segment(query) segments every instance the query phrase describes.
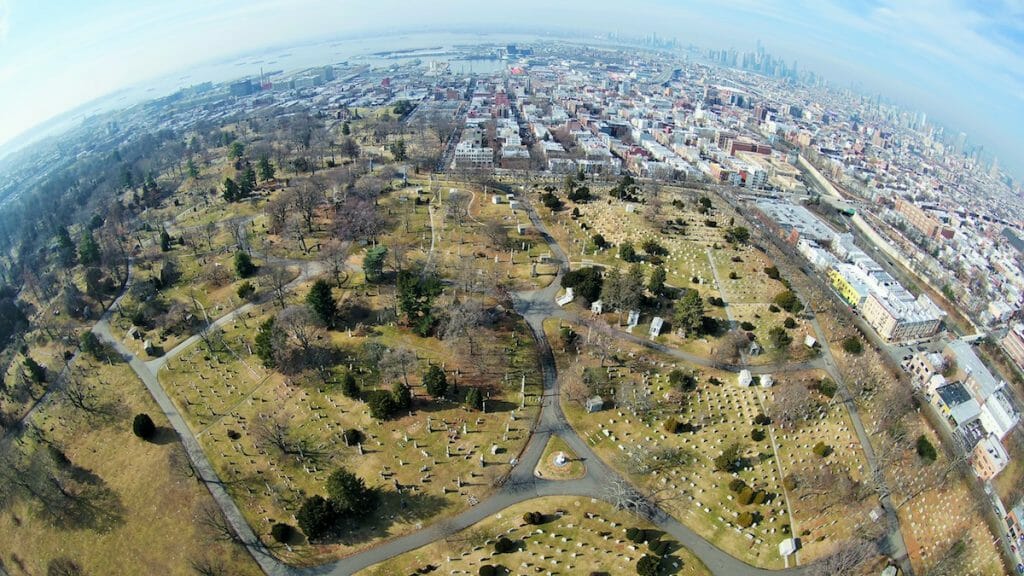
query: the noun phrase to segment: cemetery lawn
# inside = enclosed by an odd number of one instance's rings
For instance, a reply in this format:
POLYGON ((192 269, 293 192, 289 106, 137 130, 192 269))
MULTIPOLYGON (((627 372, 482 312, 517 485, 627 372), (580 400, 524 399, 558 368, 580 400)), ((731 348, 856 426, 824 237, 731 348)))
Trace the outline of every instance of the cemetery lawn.
POLYGON ((535 470, 535 476, 549 480, 569 480, 581 478, 586 475, 585 463, 571 450, 563 439, 557 436, 552 436, 548 442, 535 470), (560 452, 568 459, 564 466, 560 467, 555 464, 555 459, 560 452))
MULTIPOLYGON (((629 542, 625 536, 626 529, 633 527, 650 530, 650 539, 663 534, 646 522, 600 501, 583 497, 559 496, 535 499, 515 505, 463 531, 359 572, 362 576, 386 576, 411 574, 422 568, 433 565, 439 574, 457 573, 477 574, 480 566, 487 564, 502 566, 512 574, 540 572, 548 570, 570 574, 606 573, 615 574, 635 574, 637 560, 648 552, 646 544, 629 542), (499 554, 494 552, 494 542, 502 535, 519 545, 513 552, 499 554), (522 518, 526 512, 542 512, 545 522, 539 525, 527 525, 522 518)), ((663 559, 661 573, 682 576, 703 576, 711 574, 702 563, 686 549, 675 543, 672 552, 663 559)))
MULTIPOLYGON (((562 382, 561 404, 570 423, 604 460, 641 487, 669 500, 664 505, 674 516, 720 548, 750 564, 767 568, 782 568, 784 564, 777 551, 778 543, 788 537, 793 524, 807 533, 800 559, 801 565, 827 554, 832 545, 847 538, 866 517, 874 499, 846 502, 821 510, 813 500, 799 505, 796 494, 786 494, 781 480, 787 475, 803 473, 816 466, 827 465, 846 471, 856 480, 863 479, 864 458, 844 410, 819 398, 819 416, 791 430, 754 424, 754 418, 766 410, 779 386, 808 385, 821 381, 825 374, 813 371, 774 374, 775 388, 738 387, 736 374, 687 365, 675 359, 667 359, 645 349, 619 342, 616 354, 622 362, 611 360, 602 368, 599 358, 585 352, 576 358, 553 346, 562 382), (644 471, 636 469, 636 458, 630 455, 670 449, 683 451, 690 463, 644 471), (568 399, 566 380, 580 377, 590 380, 587 396, 597 393, 604 397, 606 409, 589 415, 578 401, 568 399), (736 474, 717 471, 713 459, 732 443, 738 443, 747 467, 736 474), (667 376, 674 367, 697 377, 697 387, 680 406, 667 376), (616 393, 621 388, 650 392, 651 411, 636 417, 626 405, 613 407, 616 398, 627 402, 631 394, 616 393), (728 484, 737 477, 753 490, 765 493, 765 503, 742 506, 728 484), (818 441, 826 441, 834 450, 825 459, 811 451, 818 441), (674 434, 667 431, 664 425, 669 418, 691 428, 674 434), (748 512, 754 516, 754 524, 746 529, 739 526, 739 513, 748 512), (752 439, 755 428, 767 434, 759 442, 752 439), (791 520, 787 498, 794 511, 791 520)), ((551 320, 544 326, 552 342, 558 342, 558 321, 551 320)), ((574 327, 582 335, 586 330, 574 327)))
MULTIPOLYGON (((81 357, 75 365, 85 369, 84 381, 95 391, 97 402, 113 411, 115 416, 91 416, 63 402, 51 403, 33 416, 33 423, 81 469, 96 476, 100 511, 97 529, 73 529, 38 515, 36 507, 19 502, 0 513, 0 557, 10 573, 45 574, 48 562, 56 558, 70 558, 87 574, 109 574, 114 566, 118 574, 133 575, 165 574, 186 576, 194 573, 192 562, 209 561, 226 573, 256 576, 263 573, 243 548, 223 541, 203 523, 210 509, 218 519, 221 515, 207 489, 188 474, 187 459, 176 435, 141 382, 126 364, 105 365, 81 357), (159 428, 154 442, 146 442, 132 435, 132 419, 136 413, 149 413, 159 428)), ((36 439, 26 440, 28 450, 45 450, 36 439)))
MULTIPOLYGON (((327 383, 314 376, 288 377, 265 369, 248 350, 256 327, 275 307, 266 303, 224 327, 223 344, 213 354, 202 340, 176 358, 158 375, 255 532, 269 542, 270 527, 279 521, 295 525, 294 515, 305 497, 324 493, 328 474, 341 465, 381 490, 381 506, 363 525, 336 541, 312 546, 304 544, 274 551, 290 564, 313 565, 340 557, 451 516, 484 499, 492 492, 493 482, 510 470, 509 460, 521 453, 538 413, 541 385, 534 346, 524 323, 517 316, 506 316, 490 327, 481 328, 477 354, 469 357, 466 345, 415 336, 406 329, 388 325, 326 333, 342 356, 327 383), (390 388, 375 365, 367 365, 362 352, 367 342, 413 351, 418 359, 407 374, 414 398, 413 408, 383 422, 370 417, 366 402, 344 397, 337 383, 350 366, 365 393, 390 388), (430 398, 419 381, 429 362, 443 366, 450 385, 458 383, 459 392, 439 401, 430 398), (274 427, 284 427, 289 437, 302 439, 307 447, 303 454, 283 454, 264 440, 274 427), (490 390, 486 413, 468 409, 456 401, 471 385, 490 390), (363 435, 361 448, 355 443, 346 444, 342 432, 355 429, 363 435), (526 406, 521 408, 520 374, 526 374, 526 406)), ((376 309, 376 295, 364 302, 376 309)))

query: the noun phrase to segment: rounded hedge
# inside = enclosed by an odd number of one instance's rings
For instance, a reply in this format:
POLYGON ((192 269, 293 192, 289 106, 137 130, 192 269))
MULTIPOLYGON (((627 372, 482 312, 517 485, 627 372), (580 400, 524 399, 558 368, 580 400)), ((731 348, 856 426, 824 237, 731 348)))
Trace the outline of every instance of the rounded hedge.
POLYGON ((295 533, 295 529, 291 525, 284 523, 275 523, 271 529, 271 535, 276 542, 283 543, 289 542, 293 537, 295 533))
POLYGON ((749 528, 753 524, 754 518, 752 513, 748 512, 742 512, 737 518, 737 524, 742 528, 749 528))
POLYGON ((154 422, 148 414, 141 413, 135 416, 132 428, 135 435, 141 439, 148 440, 154 436, 156 429, 154 422))
POLYGON ((506 537, 501 537, 495 542, 494 547, 496 553, 507 553, 512 551, 516 548, 516 544, 513 541, 506 537))

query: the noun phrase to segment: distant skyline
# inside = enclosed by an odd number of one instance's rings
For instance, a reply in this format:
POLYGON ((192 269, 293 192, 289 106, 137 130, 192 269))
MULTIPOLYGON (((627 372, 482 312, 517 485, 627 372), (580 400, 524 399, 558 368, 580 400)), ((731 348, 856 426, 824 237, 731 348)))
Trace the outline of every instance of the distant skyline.
POLYGON ((638 0, 631 3, 571 0, 556 3, 526 0, 505 6, 460 0, 412 4, 395 0, 255 0, 240 3, 223 0, 132 1, 128 0, 0 0, 0 107, 5 111, 0 126, 0 145, 43 122, 84 103, 126 87, 187 69, 196 64, 260 49, 364 31, 478 26, 481 32, 499 26, 577 29, 633 35, 656 34, 705 47, 751 50, 759 39, 771 52, 844 86, 852 83, 927 113, 928 117, 963 132, 1016 175, 1024 174, 1024 152, 1019 143, 1024 121, 1024 0, 772 0, 694 1, 638 0))

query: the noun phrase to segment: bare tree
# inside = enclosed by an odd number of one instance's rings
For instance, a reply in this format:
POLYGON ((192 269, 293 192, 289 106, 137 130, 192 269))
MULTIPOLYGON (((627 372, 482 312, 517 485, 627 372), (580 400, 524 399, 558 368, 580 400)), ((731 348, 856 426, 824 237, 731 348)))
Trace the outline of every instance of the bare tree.
POLYGON ((461 340, 467 343, 470 356, 476 356, 476 342, 479 328, 484 319, 484 311, 480 302, 474 299, 467 299, 461 302, 457 302, 449 311, 441 332, 443 341, 456 341, 461 340))
POLYGON ((204 528, 208 536, 212 541, 223 542, 229 542, 239 544, 244 543, 234 529, 228 522, 221 510, 211 501, 206 501, 199 505, 196 511, 196 516, 200 525, 204 528))
POLYGON ((314 346, 316 341, 320 339, 322 331, 318 326, 316 320, 308 308, 304 306, 291 306, 280 312, 277 316, 275 322, 285 333, 289 337, 297 342, 304 355, 308 355, 314 346))
POLYGON ((835 546, 829 555, 817 561, 810 565, 808 574, 815 576, 851 576, 855 574, 859 574, 861 569, 871 560, 878 555, 877 546, 872 542, 859 539, 855 539, 842 542, 835 546))
POLYGON ((388 380, 396 379, 401 376, 406 387, 409 387, 408 374, 411 369, 416 366, 418 359, 416 353, 404 347, 389 348, 381 357, 379 364, 382 375, 388 380))
POLYGON ((578 364, 574 364, 574 368, 564 372, 566 375, 563 383, 561 387, 562 393, 572 402, 583 404, 591 394, 589 387, 585 381, 583 371, 582 365, 578 364))
POLYGON ((190 566, 195 573, 199 576, 228 576, 229 572, 221 559, 205 556, 190 560, 190 566))
POLYGON ((87 414, 94 415, 102 413, 102 404, 96 393, 95 389, 76 377, 73 373, 69 373, 68 381, 64 388, 65 396, 69 404, 75 408, 84 412, 87 414))
POLYGON ((79 564, 69 557, 62 556, 50 560, 47 566, 46 576, 84 576, 85 573, 79 564))
POLYGON ((813 415, 815 409, 819 408, 819 403, 810 393, 806 386, 800 383, 788 383, 772 388, 773 401, 768 408, 769 415, 775 424, 782 428, 792 428, 813 415))
POLYGON ((331 272, 337 286, 342 286, 347 279, 346 271, 347 267, 346 262, 348 254, 348 248, 346 244, 336 239, 331 239, 325 246, 321 253, 325 261, 329 264, 331 272))
POLYGON ((286 194, 282 193, 268 201, 264 208, 264 213, 266 214, 268 222, 268 231, 272 234, 279 234, 284 230, 289 212, 289 199, 286 194))
POLYGON ((215 354, 224 344, 223 331, 216 325, 212 323, 205 323, 200 330, 196 333, 203 342, 211 354, 215 354))
POLYGON ((285 415, 279 415, 274 417, 259 420, 254 428, 254 440, 259 447, 280 458, 285 458, 300 462, 318 462, 325 456, 325 452, 315 447, 311 438, 302 435, 293 426, 291 421, 285 415))
MULTIPOLYGON (((290 199, 292 204, 300 216, 306 228, 307 233, 312 234, 314 230, 314 223, 318 210, 325 202, 324 189, 323 187, 307 181, 291 192, 290 199)), ((318 180, 315 182, 322 182, 318 180)))
POLYGON ((285 308, 286 288, 294 276, 282 265, 276 264, 272 264, 265 267, 266 272, 265 277, 271 289, 278 307, 285 308))
POLYGON ((730 330, 727 334, 722 337, 714 351, 712 358, 716 365, 736 364, 751 343, 746 333, 741 330, 730 330))

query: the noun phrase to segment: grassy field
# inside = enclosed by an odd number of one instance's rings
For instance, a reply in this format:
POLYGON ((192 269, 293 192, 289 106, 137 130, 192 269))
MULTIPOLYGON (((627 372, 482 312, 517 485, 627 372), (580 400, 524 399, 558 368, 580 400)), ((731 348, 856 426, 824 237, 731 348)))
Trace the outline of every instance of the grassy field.
MULTIPOLYGON (((188 475, 187 459, 176 437, 142 384, 125 364, 109 365, 80 360, 80 376, 93 392, 96 403, 111 415, 89 416, 65 403, 51 404, 33 418, 33 424, 43 431, 48 441, 59 447, 79 473, 91 478, 92 505, 100 506, 79 529, 41 513, 37 502, 21 500, 0 512, 0 557, 7 572, 12 575, 47 573, 47 567, 53 559, 70 559, 87 574, 195 574, 193 563, 208 563, 232 574, 255 575, 262 573, 243 548, 220 540, 220 535, 207 524, 220 522, 219 512, 205 487, 188 475), (151 415, 159 428, 155 442, 143 442, 131 433, 131 418, 142 411, 151 415)), ((39 441, 30 439, 23 446, 30 451, 44 450, 39 441)))
POLYGON ((587 474, 585 465, 560 437, 553 436, 548 442, 534 472, 536 476, 549 480, 568 480, 582 478, 587 474), (560 454, 565 456, 567 462, 561 466, 557 465, 556 459, 560 454))
MULTIPOLYGON (((517 504, 474 526, 435 543, 359 572, 365 576, 386 576, 412 574, 431 566, 441 574, 476 574, 480 566, 487 564, 504 567, 508 573, 556 573, 575 574, 604 573, 617 574, 634 573, 637 560, 647 553, 647 545, 626 540, 625 534, 627 527, 649 530, 647 538, 671 540, 645 522, 599 501, 577 497, 546 497, 517 504), (498 554, 494 552, 494 543, 501 536, 516 542, 516 551, 498 554), (544 516, 544 523, 535 526, 526 524, 521 516, 528 512, 541 512, 544 516)), ((674 551, 663 557, 661 574, 685 576, 703 576, 710 573, 693 554, 676 543, 669 548, 674 551)))

